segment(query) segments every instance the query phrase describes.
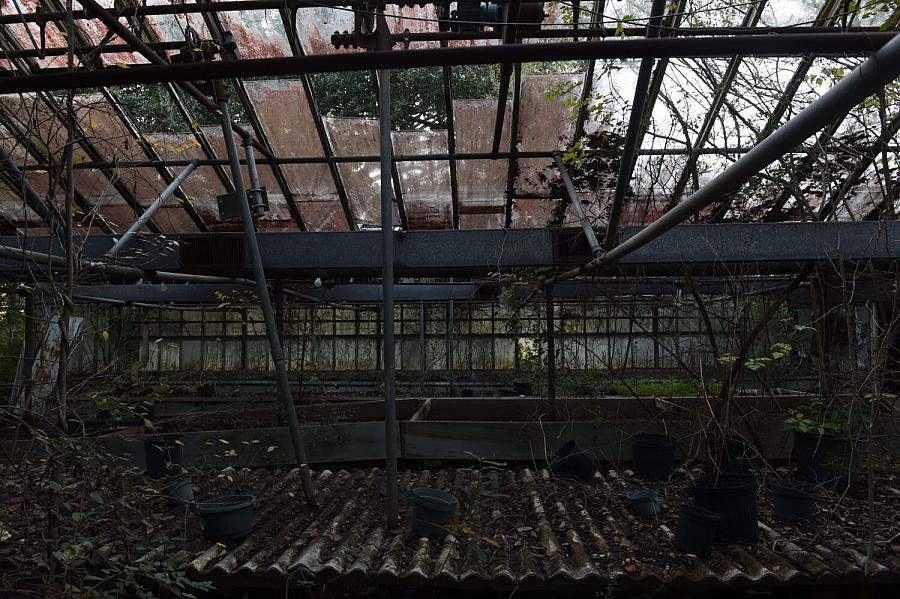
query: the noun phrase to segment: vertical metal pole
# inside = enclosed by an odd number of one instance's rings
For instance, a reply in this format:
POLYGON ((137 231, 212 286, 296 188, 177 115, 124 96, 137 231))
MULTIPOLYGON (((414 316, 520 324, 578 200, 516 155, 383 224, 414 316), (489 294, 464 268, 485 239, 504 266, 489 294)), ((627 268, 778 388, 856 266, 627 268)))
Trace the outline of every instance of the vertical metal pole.
POLYGON ((556 361, 555 338, 555 321, 554 307, 552 295, 552 288, 548 287, 546 290, 546 315, 547 349, 547 394, 548 402, 553 403, 556 398, 556 392, 555 385, 556 379, 555 375, 556 361))
POLYGON ((255 159, 255 154, 253 148, 253 138, 249 137, 243 139, 243 143, 246 155, 248 172, 250 179, 250 187, 253 189, 260 189, 260 184, 257 166, 255 159))
POLYGON ((397 466, 397 433, 395 391, 394 293, 394 250, 391 163, 392 165, 390 70, 382 70, 378 72, 379 86, 380 158, 382 250, 383 308, 383 368, 385 397, 387 516, 388 525, 392 525, 397 521, 398 507, 397 466))
POLYGON ((241 370, 247 371, 249 367, 248 344, 248 312, 246 308, 241 308, 241 370))
MULTIPOLYGON (((279 392, 287 419, 295 456, 299 466, 302 484, 308 505, 312 509, 317 509, 317 505, 308 466, 305 448, 303 444, 286 369, 283 351, 276 324, 273 310, 249 205, 245 197, 239 203, 241 208, 244 234, 256 284, 256 290, 260 302, 273 361, 276 372, 279 392)), ((244 193, 245 187, 232 131, 227 99, 223 82, 219 79, 215 83, 216 95, 220 110, 222 128, 231 167, 234 186, 239 195, 244 193)))
POLYGON ((283 345, 284 337, 284 283, 282 279, 276 279, 274 283, 274 300, 275 322, 278 333, 283 345))
POLYGON ((274 313, 276 329, 279 338, 281 342, 282 350, 285 353, 284 314, 284 301, 285 297, 284 290, 284 283, 282 279, 276 279, 274 282, 274 313))
POLYGON ((455 343, 454 334, 455 323, 454 312, 454 303, 452 299, 448 303, 448 330, 447 343, 448 363, 449 395, 452 397, 456 395, 455 379, 454 372, 454 347, 455 343))
POLYGON ((419 309, 419 329, 421 360, 421 364, 420 368, 422 373, 423 384, 425 380, 427 369, 426 329, 425 308, 424 302, 420 302, 419 309))

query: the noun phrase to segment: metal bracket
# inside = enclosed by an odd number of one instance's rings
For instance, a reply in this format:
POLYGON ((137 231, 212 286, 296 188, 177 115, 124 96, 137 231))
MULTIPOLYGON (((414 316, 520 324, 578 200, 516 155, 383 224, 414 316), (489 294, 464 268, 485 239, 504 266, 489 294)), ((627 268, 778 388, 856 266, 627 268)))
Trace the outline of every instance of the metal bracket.
MULTIPOLYGON (((242 218, 242 211, 239 202, 241 201, 238 192, 233 192, 220 195, 216 197, 220 218, 224 221, 242 218)), ((252 189, 247 189, 244 194, 245 199, 248 203, 252 212, 258 217, 263 216, 269 209, 268 197, 266 188, 262 185, 260 188, 252 189)))

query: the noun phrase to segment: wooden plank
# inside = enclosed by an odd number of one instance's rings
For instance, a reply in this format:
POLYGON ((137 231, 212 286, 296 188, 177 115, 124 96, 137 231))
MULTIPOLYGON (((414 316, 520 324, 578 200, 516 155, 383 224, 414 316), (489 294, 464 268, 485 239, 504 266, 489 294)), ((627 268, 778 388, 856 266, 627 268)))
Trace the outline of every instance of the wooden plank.
MULTIPOLYGON (((545 455, 552 456, 558 447, 573 438, 580 448, 591 452, 597 460, 614 464, 631 459, 631 435, 643 431, 664 432, 658 424, 648 429, 648 423, 641 421, 599 422, 443 422, 401 422, 404 451, 402 457, 408 459, 471 459, 469 452, 481 458, 529 461, 543 461, 545 455)), ((783 429, 783 420, 780 416, 757 420, 754 427, 762 442, 768 459, 784 459, 790 456, 790 437, 783 429)), ((692 455, 700 452, 703 438, 697 423, 683 421, 667 423, 666 432, 677 440, 677 455, 692 455)))

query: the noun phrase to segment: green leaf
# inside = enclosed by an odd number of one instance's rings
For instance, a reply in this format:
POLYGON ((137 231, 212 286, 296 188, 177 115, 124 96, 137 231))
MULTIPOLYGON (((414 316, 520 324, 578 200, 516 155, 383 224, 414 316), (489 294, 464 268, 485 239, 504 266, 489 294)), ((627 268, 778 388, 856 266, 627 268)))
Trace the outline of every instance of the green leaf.
POLYGON ((102 505, 106 502, 100 492, 95 490, 95 491, 90 492, 89 496, 93 501, 99 505, 102 505))

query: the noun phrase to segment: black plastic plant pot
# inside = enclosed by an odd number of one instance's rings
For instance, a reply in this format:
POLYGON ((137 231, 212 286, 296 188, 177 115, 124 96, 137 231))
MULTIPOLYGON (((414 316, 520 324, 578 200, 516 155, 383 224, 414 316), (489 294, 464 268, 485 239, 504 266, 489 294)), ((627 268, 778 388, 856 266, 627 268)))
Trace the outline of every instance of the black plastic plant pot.
POLYGON ((721 522, 720 516, 716 513, 693 505, 683 504, 680 509, 680 516, 675 535, 675 547, 682 552, 700 556, 707 556, 721 522))
POLYGON ((193 502, 193 489, 191 479, 183 479, 175 482, 163 488, 161 492, 163 496, 167 497, 171 502, 178 504, 184 504, 193 502))
POLYGON ((757 512, 757 492, 758 484, 751 472, 723 472, 718 474, 701 477, 694 481, 691 488, 694 505, 719 514, 721 521, 717 534, 717 540, 724 543, 755 544, 758 540, 759 534, 757 512))
POLYGON ((183 453, 182 434, 168 434, 144 437, 146 472, 148 476, 155 478, 178 473, 183 460, 183 453))
POLYGON ((413 529, 419 537, 440 538, 446 535, 450 524, 456 513, 458 506, 458 499, 451 494, 435 489, 423 487, 413 489, 413 504, 412 525, 413 529))
POLYGON ((591 482, 597 469, 596 465, 590 453, 579 448, 574 440, 570 440, 561 447, 556 453, 550 465, 553 472, 561 477, 576 480, 583 483, 587 483, 591 482))
POLYGON ((850 440, 844 436, 828 434, 809 433, 794 431, 793 459, 799 478, 812 482, 819 486, 840 492, 845 491, 856 474, 850 440))
POLYGON ((211 540, 218 541, 237 541, 243 539, 250 533, 252 526, 252 517, 255 498, 251 495, 228 495, 214 498, 197 504, 195 510, 202 520, 205 535, 211 540))
POLYGON ((721 445, 715 448, 715 452, 721 452, 718 462, 723 470, 742 470, 749 469, 751 465, 751 460, 755 452, 753 446, 746 440, 742 438, 733 436, 729 436, 724 438, 724 442, 720 441, 721 445))
POLYGON ((633 511, 638 515, 644 517, 649 517, 657 515, 660 510, 660 506, 656 489, 635 489, 628 492, 626 496, 630 503, 633 511))
POLYGON ((636 475, 645 480, 656 480, 663 481, 668 480, 674 468, 675 445, 673 439, 667 435, 650 433, 638 433, 632 436, 632 451, 633 469, 636 475))
POLYGON ((776 519, 786 522, 795 523, 808 521, 812 518, 815 511, 816 500, 815 495, 815 487, 811 482, 783 479, 772 480, 771 487, 774 503, 774 515, 776 519))

